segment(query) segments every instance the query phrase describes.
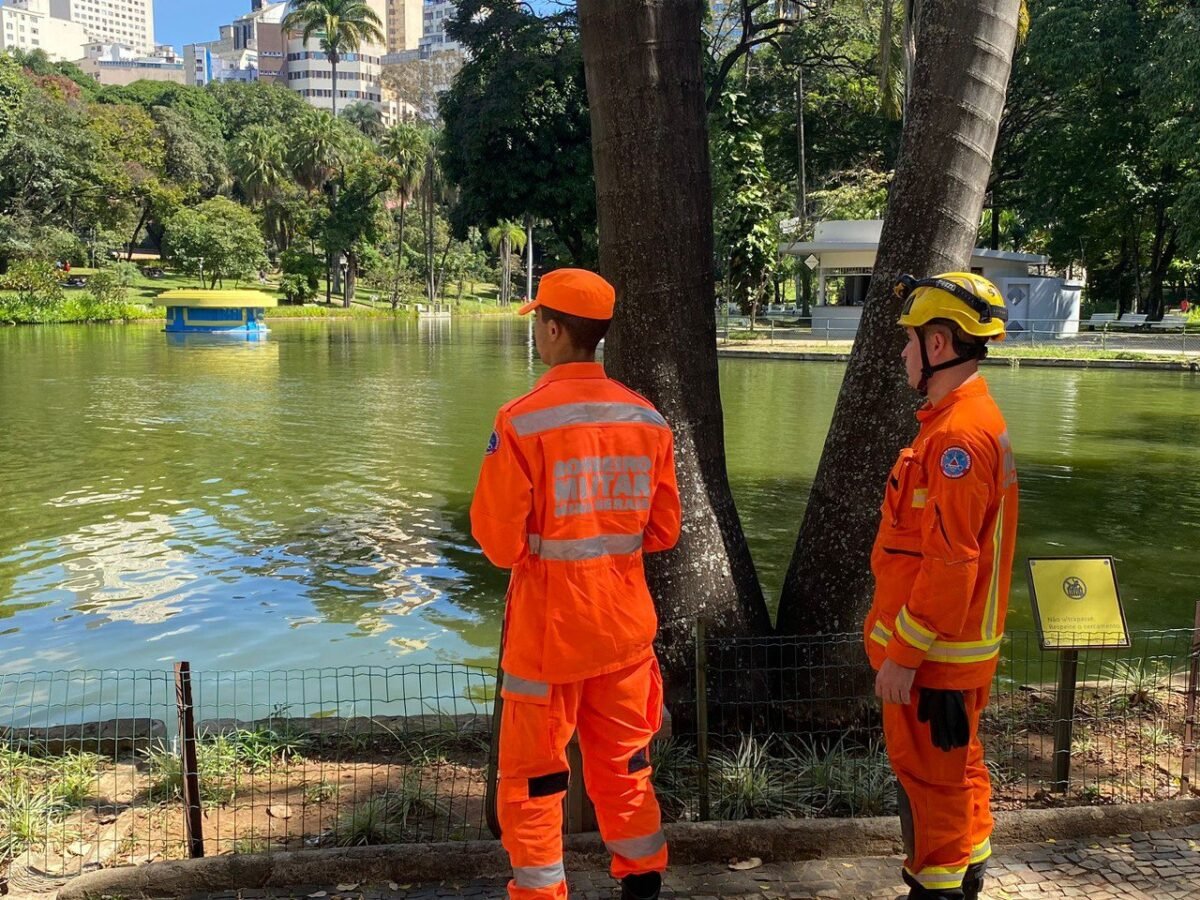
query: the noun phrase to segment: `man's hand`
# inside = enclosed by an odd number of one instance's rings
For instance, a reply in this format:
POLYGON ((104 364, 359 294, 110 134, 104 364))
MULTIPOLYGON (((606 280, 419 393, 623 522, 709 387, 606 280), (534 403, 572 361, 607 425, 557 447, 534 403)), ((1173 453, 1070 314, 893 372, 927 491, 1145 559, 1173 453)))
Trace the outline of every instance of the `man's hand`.
POLYGON ((888 658, 884 662, 877 675, 875 686, 875 694, 885 703, 908 705, 911 698, 911 690, 917 669, 903 667, 888 658))

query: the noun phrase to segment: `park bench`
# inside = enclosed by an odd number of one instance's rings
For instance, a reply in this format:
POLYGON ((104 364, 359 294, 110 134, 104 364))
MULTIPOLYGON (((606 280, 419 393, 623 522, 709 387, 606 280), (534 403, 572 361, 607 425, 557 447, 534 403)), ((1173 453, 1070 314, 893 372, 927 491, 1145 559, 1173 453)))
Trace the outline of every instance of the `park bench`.
POLYGON ((1158 322, 1152 324, 1150 329, 1158 331, 1181 331, 1185 330, 1189 318, 1185 315, 1167 314, 1158 322))
POLYGON ((1147 314, 1139 314, 1125 313, 1115 324, 1116 327, 1122 329, 1140 329, 1147 326, 1147 314))
POLYGON ((1098 326, 1102 330, 1110 327, 1117 322, 1117 313, 1093 313, 1089 320, 1085 323, 1091 331, 1096 331, 1098 326))

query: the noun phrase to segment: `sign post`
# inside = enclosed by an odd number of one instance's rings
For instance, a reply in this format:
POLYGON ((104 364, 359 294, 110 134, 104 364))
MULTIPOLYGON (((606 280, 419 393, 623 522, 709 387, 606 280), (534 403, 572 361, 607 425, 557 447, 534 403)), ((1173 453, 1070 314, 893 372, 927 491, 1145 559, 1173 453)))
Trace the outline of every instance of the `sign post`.
POLYGON ((1115 562, 1111 557, 1077 557, 1073 558, 1032 558, 1027 561, 1030 594, 1042 649, 1059 651, 1060 657, 1054 753, 1054 791, 1064 793, 1069 789, 1072 738, 1079 650, 1097 648, 1128 648, 1131 644, 1116 575, 1115 562))

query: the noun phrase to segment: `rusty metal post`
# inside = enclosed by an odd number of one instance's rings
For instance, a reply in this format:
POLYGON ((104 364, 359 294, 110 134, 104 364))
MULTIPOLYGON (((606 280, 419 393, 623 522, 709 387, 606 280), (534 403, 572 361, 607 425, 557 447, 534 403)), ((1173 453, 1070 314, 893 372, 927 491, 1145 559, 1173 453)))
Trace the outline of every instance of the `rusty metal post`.
POLYGON ((1200 601, 1197 601, 1195 610, 1193 635, 1190 652, 1190 662, 1187 687, 1187 712, 1185 724, 1181 780, 1181 796, 1187 796, 1190 792, 1192 775, 1195 769, 1196 751, 1196 732, 1197 694, 1200 689, 1200 601))
POLYGON ((198 774, 195 721, 190 666, 189 662, 183 661, 175 663, 175 681, 182 774, 186 841, 190 858, 201 858, 205 855, 204 847, 202 810, 198 774))
POLYGON ((1066 794, 1069 788, 1075 700, 1077 684, 1078 650, 1070 649, 1062 651, 1060 659, 1060 676, 1058 688, 1055 730, 1053 775, 1054 791, 1066 794))

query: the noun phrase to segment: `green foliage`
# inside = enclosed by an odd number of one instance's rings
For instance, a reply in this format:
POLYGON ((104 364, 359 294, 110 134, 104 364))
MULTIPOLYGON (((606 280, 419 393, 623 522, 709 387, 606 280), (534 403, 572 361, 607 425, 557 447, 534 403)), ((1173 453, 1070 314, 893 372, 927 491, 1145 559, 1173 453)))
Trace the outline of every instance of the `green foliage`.
POLYGON ((15 120, 20 116, 28 90, 28 82, 22 77, 19 67, 11 57, 0 55, 0 149, 6 148, 11 138, 15 120))
POLYGON ((433 794, 422 784, 419 772, 406 772, 401 785, 396 791, 378 795, 356 805, 339 818, 334 830, 336 845, 346 847, 399 843, 409 836, 413 827, 422 816, 440 813, 440 808, 433 794))
POLYGON ((48 309, 62 302, 64 295, 60 274, 53 264, 44 260, 28 259, 19 262, 12 266, 0 281, 0 288, 15 292, 17 305, 33 313, 48 309))
POLYGON ((166 221, 165 244, 169 258, 181 269, 190 274, 203 275, 213 286, 227 278, 238 279, 248 276, 267 265, 263 238, 253 214, 245 208, 224 197, 216 197, 193 209, 181 209, 166 221))
POLYGON ((723 249, 725 297, 739 306, 744 313, 751 313, 762 301, 772 276, 778 255, 779 232, 772 205, 770 184, 760 137, 740 110, 741 95, 729 94, 724 101, 722 128, 716 142, 718 160, 725 177, 721 199, 716 217, 719 245, 723 249))
POLYGON ((440 112, 445 125, 441 143, 442 165, 448 179, 459 188, 459 200, 454 219, 455 233, 464 238, 469 227, 529 215, 546 222, 568 261, 588 267, 597 260, 595 196, 590 139, 590 123, 575 12, 538 16, 514 0, 468 0, 458 5, 458 15, 447 31, 468 48, 470 57, 441 102, 440 112))

